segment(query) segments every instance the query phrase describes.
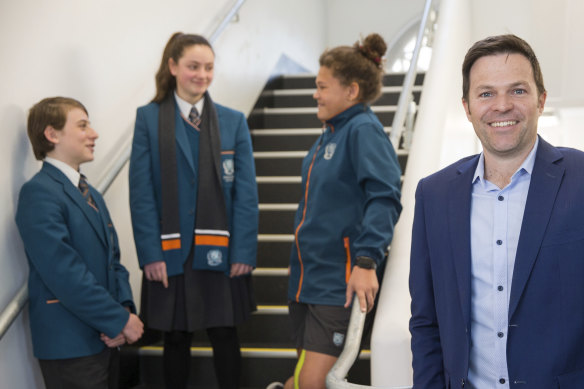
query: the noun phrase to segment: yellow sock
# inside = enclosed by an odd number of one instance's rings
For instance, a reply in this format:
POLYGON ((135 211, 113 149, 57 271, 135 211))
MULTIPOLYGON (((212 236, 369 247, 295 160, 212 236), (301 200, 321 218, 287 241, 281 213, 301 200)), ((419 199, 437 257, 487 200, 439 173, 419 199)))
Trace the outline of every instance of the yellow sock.
POLYGON ((299 376, 302 369, 305 358, 306 351, 302 350, 297 363, 294 374, 294 389, 299 389, 299 376))

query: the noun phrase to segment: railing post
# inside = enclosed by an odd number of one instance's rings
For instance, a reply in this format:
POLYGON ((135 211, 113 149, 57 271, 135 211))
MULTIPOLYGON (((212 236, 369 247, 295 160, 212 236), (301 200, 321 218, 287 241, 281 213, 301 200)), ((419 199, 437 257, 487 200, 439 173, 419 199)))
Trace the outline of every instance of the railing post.
POLYGON ((416 43, 409 68, 403 83, 403 90, 400 95, 396 112, 392 124, 390 139, 395 149, 398 149, 403 130, 407 107, 413 85, 414 85, 416 75, 418 59, 429 18, 432 4, 432 0, 426 0, 423 14, 417 36, 416 43))

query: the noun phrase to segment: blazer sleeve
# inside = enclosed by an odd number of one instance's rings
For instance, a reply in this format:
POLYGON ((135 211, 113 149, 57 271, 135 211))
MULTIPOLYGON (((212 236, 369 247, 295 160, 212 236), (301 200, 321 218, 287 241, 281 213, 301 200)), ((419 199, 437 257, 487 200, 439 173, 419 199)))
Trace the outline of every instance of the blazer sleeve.
POLYGON ((160 236, 160 218, 155 195, 153 164, 153 152, 151 145, 154 140, 150 139, 149 125, 153 123, 152 115, 146 116, 145 108, 141 108, 137 111, 129 171, 129 184, 130 208, 134 238, 139 264, 142 269, 144 265, 154 262, 164 260, 162 250, 160 236))
POLYGON ((230 243, 230 263, 242 263, 256 267, 258 219, 258 195, 255 170, 250 133, 244 115, 238 112, 236 127, 236 138, 234 159, 235 177, 232 198, 232 227, 230 243))
POLYGON ((113 257, 111 261, 112 269, 115 278, 116 294, 116 300, 123 306, 129 308, 132 313, 137 313, 129 280, 129 273, 125 267, 121 263, 118 237, 114 226, 104 200, 99 196, 101 202, 104 206, 99 208, 106 218, 108 227, 108 238, 110 242, 113 257))
POLYGON ((426 231, 423 186, 423 179, 418 185, 415 197, 415 209, 412 238, 409 285, 411 297, 411 317, 409 325, 411 334, 411 346, 413 357, 413 374, 414 388, 434 389, 445 388, 445 382, 442 351, 433 288, 433 283, 426 231))
POLYGON ((401 173, 395 152, 388 138, 382 129, 373 124, 367 123, 353 129, 350 139, 350 157, 358 182, 364 193, 364 207, 361 225, 361 232, 354 242, 355 256, 366 256, 374 259, 378 265, 382 262, 386 250, 392 239, 394 227, 398 220, 402 207, 400 201, 400 183, 401 173))
MULTIPOLYGON (((73 243, 68 224, 68 218, 72 217, 66 204, 48 188, 30 182, 21 188, 16 220, 28 258, 46 288, 50 291, 63 307, 89 326, 113 338, 121 332, 128 320, 129 314, 114 298, 106 288, 99 283, 81 256, 80 251, 73 243)), ((104 251, 103 268, 107 266, 107 255, 104 251)))

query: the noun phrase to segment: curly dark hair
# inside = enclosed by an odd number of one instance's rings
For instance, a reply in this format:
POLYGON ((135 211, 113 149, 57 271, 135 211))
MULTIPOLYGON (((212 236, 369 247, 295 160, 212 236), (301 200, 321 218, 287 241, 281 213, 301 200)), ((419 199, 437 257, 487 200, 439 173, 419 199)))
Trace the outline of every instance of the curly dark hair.
POLYGON ((363 103, 370 103, 374 101, 381 95, 382 81, 384 72, 383 67, 383 57, 388 47, 383 39, 379 34, 373 33, 364 38, 363 42, 357 42, 352 46, 341 46, 327 50, 320 56, 319 62, 320 66, 324 66, 332 70, 333 76, 339 80, 341 84, 347 86, 355 81, 359 86, 359 93, 358 100, 363 103))

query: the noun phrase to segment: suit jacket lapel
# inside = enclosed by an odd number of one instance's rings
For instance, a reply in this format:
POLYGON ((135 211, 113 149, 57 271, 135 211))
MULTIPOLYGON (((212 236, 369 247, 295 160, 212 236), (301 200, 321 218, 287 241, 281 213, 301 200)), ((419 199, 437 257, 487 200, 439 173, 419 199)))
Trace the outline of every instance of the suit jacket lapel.
MULTIPOLYGON (((99 220, 102 228, 103 233, 106 243, 106 248, 115 244, 111 238, 110 240, 110 232, 108 224, 112 222, 107 216, 108 214, 105 202, 102 197, 96 189, 90 186, 90 191, 97 206, 99 210, 99 213, 95 213, 99 220)), ((111 253, 111 250, 108 251, 111 253)), ((111 256, 108 257, 111 259, 111 256)))
POLYGON ((459 167, 458 174, 453 180, 449 182, 448 225, 450 233, 450 241, 455 269, 462 312, 467 328, 470 323, 471 293, 471 277, 470 216, 472 192, 472 180, 478 161, 478 156, 465 162, 459 167))
POLYGON ((540 138, 525 208, 518 245, 514 268, 509 307, 509 318, 511 318, 517 307, 537 257, 552 211, 565 169, 554 163, 563 157, 558 150, 540 138))

